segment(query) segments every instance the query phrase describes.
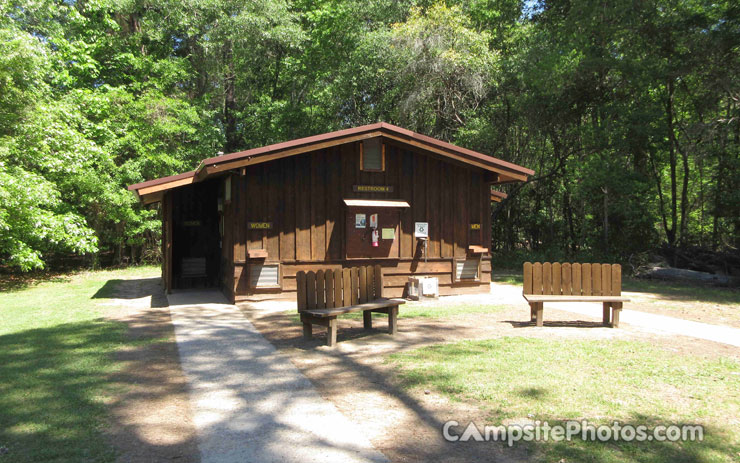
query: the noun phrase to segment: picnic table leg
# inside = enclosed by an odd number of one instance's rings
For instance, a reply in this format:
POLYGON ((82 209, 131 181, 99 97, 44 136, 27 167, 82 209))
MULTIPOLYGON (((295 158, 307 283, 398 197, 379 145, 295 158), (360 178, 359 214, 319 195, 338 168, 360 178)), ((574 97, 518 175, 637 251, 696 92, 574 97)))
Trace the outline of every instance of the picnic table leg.
POLYGON ((327 326, 328 330, 327 333, 327 346, 332 347, 336 346, 337 332, 337 317, 332 317, 327 320, 328 322, 327 326))
POLYGON ((543 302, 539 302, 535 304, 537 305, 536 309, 536 315, 535 319, 536 323, 536 326, 541 327, 543 326, 543 318, 544 304, 543 302))
POLYGON ((603 302, 603 314, 602 321, 604 326, 609 326, 611 322, 610 321, 610 311, 612 303, 608 302, 603 302))
POLYGON ((620 314, 623 304, 624 303, 618 302, 616 303, 612 303, 612 322, 611 326, 614 328, 618 328, 619 326, 619 320, 620 314))
POLYGON ((397 318, 399 309, 397 305, 388 309, 388 328, 389 334, 394 335, 397 330, 397 318))
POLYGON ((363 312, 363 321, 364 329, 368 330, 373 328, 372 327, 372 312, 368 310, 367 310, 363 312))

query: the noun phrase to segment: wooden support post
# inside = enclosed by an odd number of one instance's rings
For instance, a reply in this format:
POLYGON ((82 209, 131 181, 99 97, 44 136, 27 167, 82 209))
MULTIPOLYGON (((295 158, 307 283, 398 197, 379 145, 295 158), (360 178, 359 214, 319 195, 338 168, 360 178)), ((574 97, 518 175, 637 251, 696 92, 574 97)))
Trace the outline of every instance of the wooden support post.
POLYGON ((327 324, 328 329, 327 336, 327 346, 332 347, 336 346, 337 334, 337 317, 333 317, 328 319, 328 326, 327 324))
POLYGON ((543 326, 543 315, 544 303, 542 302, 538 302, 540 303, 535 303, 537 304, 536 313, 536 326, 541 327, 543 326))
POLYGON ((611 325, 614 329, 619 327, 619 319, 623 304, 622 302, 618 302, 616 303, 612 303, 612 321, 611 325))
POLYGON ((372 312, 370 311, 364 311, 363 314, 363 321, 364 329, 368 330, 372 329, 372 312))
POLYGON ((531 302, 529 303, 530 307, 530 321, 533 322, 536 320, 537 303, 531 302))
POLYGON ((397 330, 397 318, 399 310, 398 306, 395 306, 388 309, 388 326, 389 334, 394 335, 397 330))
POLYGON ((303 321, 303 336, 304 340, 311 340, 312 338, 312 324, 309 322, 303 321))
POLYGON ((603 302, 603 314, 602 321, 604 326, 609 326, 611 322, 610 321, 610 315, 611 303, 607 302, 603 302))

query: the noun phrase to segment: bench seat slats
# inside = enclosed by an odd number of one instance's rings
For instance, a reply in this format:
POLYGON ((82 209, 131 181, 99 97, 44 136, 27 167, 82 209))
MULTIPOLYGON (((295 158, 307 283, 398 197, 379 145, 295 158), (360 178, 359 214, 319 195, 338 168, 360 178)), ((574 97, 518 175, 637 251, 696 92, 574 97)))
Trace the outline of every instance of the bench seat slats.
POLYGON ((401 304, 405 304, 405 301, 401 299, 391 299, 381 298, 369 302, 346 307, 323 309, 304 310, 303 313, 307 313, 319 317, 329 317, 349 313, 369 310, 382 309, 397 306, 401 304))
POLYGON ((525 294, 524 297, 528 302, 630 302, 629 298, 618 296, 595 296, 551 295, 535 295, 525 294))

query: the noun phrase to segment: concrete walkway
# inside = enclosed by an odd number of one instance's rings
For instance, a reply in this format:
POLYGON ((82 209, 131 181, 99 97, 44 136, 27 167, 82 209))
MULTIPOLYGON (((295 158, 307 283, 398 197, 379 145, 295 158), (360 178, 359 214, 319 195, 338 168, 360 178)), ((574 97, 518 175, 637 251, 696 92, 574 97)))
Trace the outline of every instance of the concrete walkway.
MULTIPOLYGON (((740 347, 740 329, 727 326, 709 324, 681 319, 673 317, 632 310, 624 308, 620 316, 620 323, 627 323, 644 331, 669 335, 682 335, 740 347)), ((528 311, 529 307, 522 296, 522 289, 518 286, 493 283, 488 303, 497 304, 521 305, 523 311, 528 311)), ((588 316, 600 318, 602 313, 602 303, 569 303, 559 302, 557 303, 545 303, 545 322, 548 322, 547 309, 556 309, 580 314, 588 316)), ((622 295, 633 298, 639 294, 626 292, 622 295)), ((628 307, 629 303, 624 304, 628 307)))
POLYGON ((358 427, 339 412, 334 405, 321 397, 310 382, 287 358, 276 351, 235 306, 228 304, 220 293, 213 291, 194 292, 188 291, 168 295, 182 367, 190 385, 189 394, 203 463, 252 462, 386 462, 386 458, 376 450, 358 427))
MULTIPOLYGON (((682 335, 740 347, 740 329, 727 326, 715 325, 633 310, 623 309, 620 316, 620 323, 626 323, 654 333, 673 335, 682 335)), ((576 304, 558 303, 546 303, 547 307, 592 316, 596 315, 600 317, 602 308, 601 304, 583 303, 576 304)))

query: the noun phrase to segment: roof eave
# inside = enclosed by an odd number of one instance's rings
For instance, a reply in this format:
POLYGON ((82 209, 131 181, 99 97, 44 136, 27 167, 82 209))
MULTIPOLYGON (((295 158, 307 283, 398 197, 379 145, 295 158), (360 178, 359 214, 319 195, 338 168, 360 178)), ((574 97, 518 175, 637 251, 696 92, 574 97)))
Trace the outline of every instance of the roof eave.
POLYGON ((384 122, 376 123, 303 138, 210 158, 203 160, 194 171, 131 185, 128 189, 135 192, 141 199, 148 195, 185 185, 202 181, 213 175, 248 166, 314 150, 379 136, 413 147, 440 155, 493 172, 498 180, 490 184, 502 184, 528 181, 530 176, 535 174, 533 170, 464 148, 384 122))

